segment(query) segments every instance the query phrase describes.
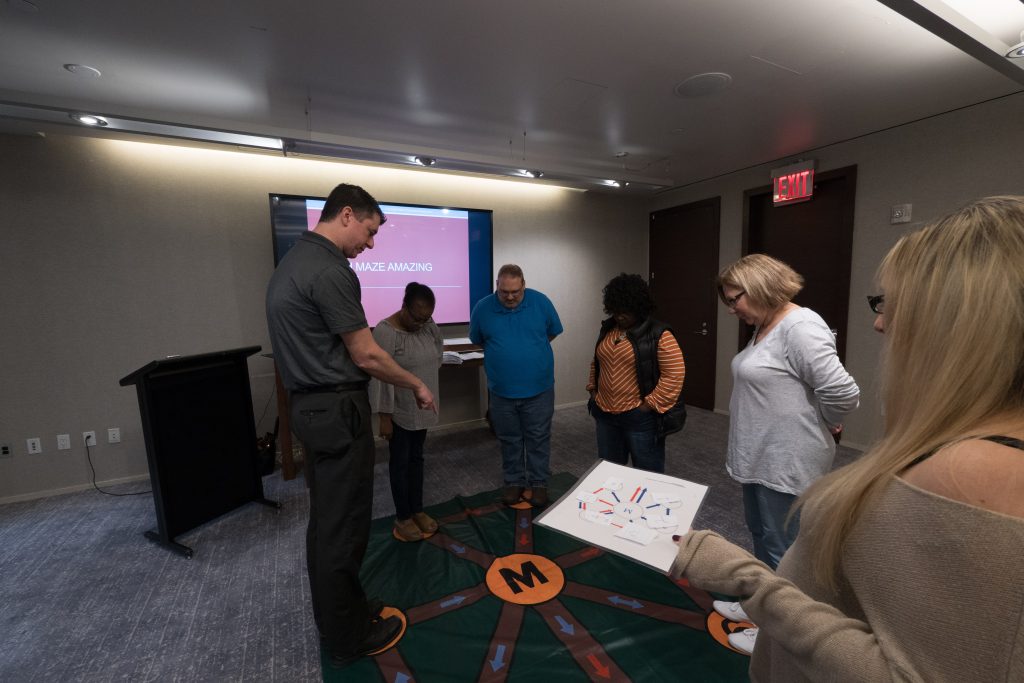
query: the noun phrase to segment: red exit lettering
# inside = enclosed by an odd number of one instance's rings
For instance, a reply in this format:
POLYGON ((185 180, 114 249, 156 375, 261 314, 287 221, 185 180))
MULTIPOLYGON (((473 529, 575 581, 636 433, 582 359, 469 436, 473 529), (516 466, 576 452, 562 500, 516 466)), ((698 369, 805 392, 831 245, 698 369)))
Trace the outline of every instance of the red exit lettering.
POLYGON ((814 170, 810 169, 780 176, 774 179, 773 203, 779 204, 809 199, 813 193, 813 182, 814 170))

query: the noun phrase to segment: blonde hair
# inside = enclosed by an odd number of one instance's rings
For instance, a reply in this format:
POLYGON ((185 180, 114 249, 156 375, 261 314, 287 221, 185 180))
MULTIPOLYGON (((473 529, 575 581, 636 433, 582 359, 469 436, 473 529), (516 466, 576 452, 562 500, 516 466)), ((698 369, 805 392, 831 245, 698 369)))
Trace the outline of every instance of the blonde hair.
POLYGON ((723 303, 727 303, 723 289, 727 286, 740 288, 755 306, 767 309, 775 309, 791 301, 802 290, 804 282, 803 278, 786 263, 764 254, 750 254, 734 262, 719 273, 716 282, 719 295, 723 303))
POLYGON ((885 257, 878 271, 885 298, 884 322, 887 347, 883 363, 884 435, 863 458, 817 481, 798 502, 815 512, 805 516, 802 531, 811 549, 814 574, 824 584, 836 588, 844 544, 857 521, 894 476, 906 469, 915 459, 952 442, 977 435, 982 423, 1007 412, 1024 409, 1024 197, 1002 196, 979 200, 919 231, 904 236, 885 257))

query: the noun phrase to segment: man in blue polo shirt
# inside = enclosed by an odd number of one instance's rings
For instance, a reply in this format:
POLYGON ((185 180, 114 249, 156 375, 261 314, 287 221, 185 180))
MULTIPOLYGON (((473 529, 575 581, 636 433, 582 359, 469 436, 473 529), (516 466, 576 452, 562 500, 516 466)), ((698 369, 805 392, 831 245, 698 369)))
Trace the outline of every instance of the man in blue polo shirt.
POLYGON ((531 488, 530 503, 536 507, 548 505, 547 481, 550 475, 550 437, 554 403, 554 359, 550 342, 563 331, 557 312, 548 297, 538 291, 526 288, 522 269, 512 263, 499 268, 496 292, 480 300, 472 310, 469 334, 471 341, 484 348, 484 365, 488 382, 490 420, 501 443, 504 481, 501 498, 503 504, 512 505, 522 500, 526 486, 531 488))

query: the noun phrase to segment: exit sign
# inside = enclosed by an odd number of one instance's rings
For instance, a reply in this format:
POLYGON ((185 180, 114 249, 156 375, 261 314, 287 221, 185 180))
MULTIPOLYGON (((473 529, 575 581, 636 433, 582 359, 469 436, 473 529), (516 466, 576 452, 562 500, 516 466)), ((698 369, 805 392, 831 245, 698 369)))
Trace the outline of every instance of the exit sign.
POLYGON ((813 194, 814 184, 814 161, 808 161, 772 170, 773 200, 773 206, 778 206, 810 200, 813 194))

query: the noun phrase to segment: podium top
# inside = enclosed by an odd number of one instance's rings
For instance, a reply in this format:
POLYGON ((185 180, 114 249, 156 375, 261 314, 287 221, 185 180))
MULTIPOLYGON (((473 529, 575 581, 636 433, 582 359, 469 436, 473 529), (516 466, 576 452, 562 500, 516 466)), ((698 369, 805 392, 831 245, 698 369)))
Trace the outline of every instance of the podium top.
POLYGON ((250 346, 239 348, 185 356, 174 356, 152 361, 121 379, 118 384, 125 386, 135 384, 156 371, 175 370, 184 370, 192 366, 199 365, 214 360, 219 360, 232 357, 245 358, 252 355, 261 350, 262 346, 250 346))

